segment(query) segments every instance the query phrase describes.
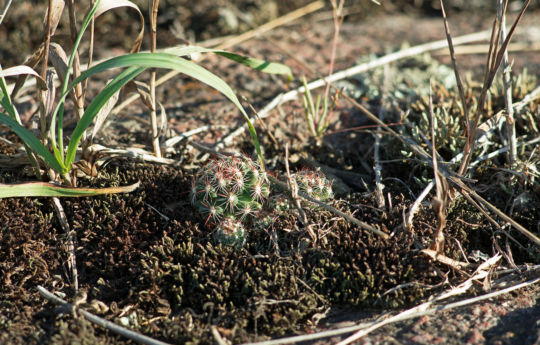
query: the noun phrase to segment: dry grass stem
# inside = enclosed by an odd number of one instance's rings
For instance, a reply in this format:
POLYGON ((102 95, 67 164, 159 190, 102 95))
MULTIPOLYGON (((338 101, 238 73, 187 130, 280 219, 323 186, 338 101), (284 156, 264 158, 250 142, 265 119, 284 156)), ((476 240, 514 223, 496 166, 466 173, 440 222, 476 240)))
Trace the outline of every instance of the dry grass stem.
POLYGON ((12 0, 8 0, 4 2, 4 5, 1 11, 0 12, 0 24, 2 23, 12 2, 12 0))
MULTIPOLYGON (((517 151, 516 132, 515 128, 512 98, 511 67, 508 60, 508 48, 504 52, 502 63, 503 72, 504 94, 506 113, 506 138, 509 149, 508 150, 508 159, 510 164, 513 165, 517 157, 517 151)), ((506 39, 506 14, 504 8, 507 6, 503 5, 504 0, 498 0, 498 8, 497 8, 499 20, 501 24, 501 44, 503 44, 506 39)))
MULTIPOLYGON (((419 317, 451 310, 460 307, 476 303, 536 284, 540 282, 540 278, 536 277, 528 281, 521 283, 496 291, 479 296, 447 304, 432 306, 434 301, 427 302, 388 318, 371 322, 362 323, 352 326, 315 333, 252 343, 247 343, 242 345, 271 345, 290 344, 307 341, 312 341, 324 338, 332 337, 359 331, 359 332, 339 343, 340 345, 348 344, 357 340, 375 330, 384 326, 394 323, 419 317)), ((464 289, 461 288, 454 293, 450 294, 446 298, 454 295, 464 289)), ((512 270, 506 270, 503 272, 515 272, 512 270)))
POLYGON ((290 173, 289 164, 289 154, 288 143, 286 143, 285 148, 285 160, 284 162, 286 170, 287 185, 291 200, 293 203, 299 214, 299 219, 308 231, 314 243, 317 241, 317 237, 308 225, 307 217, 304 211, 301 206, 298 195, 299 190, 298 189, 298 185, 292 177, 290 173))
POLYGON ((73 304, 71 304, 64 300, 56 296, 43 287, 39 285, 37 288, 40 295, 48 301, 60 306, 67 312, 76 313, 80 313, 85 319, 116 334, 123 336, 136 342, 141 344, 152 345, 169 345, 169 344, 135 332, 115 324, 105 319, 101 318, 82 309, 73 304))
POLYGON ((436 189, 436 195, 432 200, 432 206, 438 218, 438 224, 436 233, 431 244, 430 249, 438 253, 444 253, 444 246, 445 238, 443 232, 446 226, 446 214, 450 199, 451 201, 450 191, 445 177, 440 174, 438 167, 438 162, 435 138, 435 127, 437 127, 436 118, 434 114, 431 90, 431 82, 430 80, 429 109, 431 127, 432 147, 432 159, 435 185, 436 189))
POLYGON ((447 41, 448 41, 448 46, 457 84, 462 105, 465 127, 467 138, 470 134, 470 128, 469 113, 468 106, 466 101, 465 92, 462 81, 460 75, 455 54, 454 47, 444 7, 444 1, 440 0, 441 9, 447 41))
MULTIPOLYGON (((340 211, 333 207, 311 197, 300 191, 299 190, 298 195, 304 199, 313 203, 337 215, 358 226, 364 229, 374 233, 383 239, 388 239, 389 235, 377 229, 370 225, 351 216, 340 211)), ((287 184, 271 176, 269 176, 270 181, 275 185, 284 190, 289 190, 287 184)))
POLYGON ((71 277, 74 290, 78 292, 78 272, 76 263, 75 246, 75 241, 73 237, 73 234, 70 229, 67 217, 61 204, 59 198, 53 197, 52 199, 54 208, 61 226, 66 234, 66 247, 68 255, 67 261, 68 267, 71 273, 71 277))
MULTIPOLYGON (((315 2, 291 12, 283 16, 264 24, 259 27, 227 40, 223 43, 215 47, 217 49, 225 49, 230 48, 238 44, 257 36, 272 30, 280 26, 284 25, 315 11, 323 7, 324 3, 321 1, 315 1, 315 2)), ((112 114, 118 114, 118 113, 141 96, 135 93, 120 104, 113 110, 112 114)), ((161 85, 174 77, 180 73, 176 71, 170 71, 156 80, 156 87, 161 85)), ((251 122, 255 122, 254 118, 251 122)))
MULTIPOLYGON (((330 76, 313 81, 308 84, 308 90, 312 90, 324 86, 329 83, 348 78, 358 74, 399 60, 431 51, 440 49, 448 46, 447 40, 440 40, 416 46, 386 55, 378 59, 365 63, 360 64, 344 70, 335 73, 330 76)), ((263 119, 271 115, 272 111, 280 105, 297 99, 299 95, 305 92, 304 87, 298 88, 278 95, 269 103, 264 108, 258 112, 259 116, 263 119)), ((454 46, 471 42, 480 41, 489 38, 489 31, 482 31, 477 33, 461 36, 454 38, 454 46)), ((226 146, 231 144, 235 138, 242 134, 247 129, 247 125, 242 125, 231 133, 215 146, 216 151, 226 146)), ((254 116, 250 121, 255 122, 256 118, 254 116)))
MULTIPOLYGON (((385 187, 382 181, 382 167, 380 163, 380 145, 382 137, 381 128, 380 126, 377 126, 376 132, 373 133, 375 142, 374 145, 374 164, 373 169, 375 177, 375 190, 378 206, 378 207, 382 209, 386 206, 385 199, 383 195, 383 190, 385 187)), ((380 121, 383 122, 385 110, 384 111, 386 93, 388 85, 388 73, 387 64, 384 67, 384 77, 381 95, 382 95, 380 108, 378 116, 380 121)))
POLYGON ((432 259, 448 266, 457 271, 460 272, 464 269, 469 268, 474 266, 475 265, 465 262, 463 262, 455 260, 441 254, 438 251, 430 249, 424 249, 420 251, 422 252, 422 253, 427 255, 428 256, 432 259))
MULTIPOLYGON (((155 69, 152 69, 150 79, 150 97, 151 107, 150 112, 152 136, 152 143, 154 154, 157 158, 161 158, 162 155, 161 152, 158 127, 157 123, 156 100, 156 73, 155 69)), ((159 4, 159 0, 152 0, 149 4, 151 35, 151 52, 155 54, 157 47, 157 17, 159 4)))
MULTIPOLYGON (((455 47, 454 52, 455 55, 485 55, 489 48, 489 45, 485 44, 473 44, 464 46, 455 47)), ((516 42, 508 45, 507 51, 515 53, 524 52, 535 52, 540 50, 540 44, 536 42, 516 42)), ((432 53, 433 56, 445 56, 449 55, 448 49, 442 49, 432 53)))
POLYGON ((405 227, 410 230, 412 230, 412 227, 414 216, 417 213, 422 202, 427 196, 431 190, 435 185, 435 183, 433 179, 424 189, 416 199, 412 205, 405 218, 405 227))

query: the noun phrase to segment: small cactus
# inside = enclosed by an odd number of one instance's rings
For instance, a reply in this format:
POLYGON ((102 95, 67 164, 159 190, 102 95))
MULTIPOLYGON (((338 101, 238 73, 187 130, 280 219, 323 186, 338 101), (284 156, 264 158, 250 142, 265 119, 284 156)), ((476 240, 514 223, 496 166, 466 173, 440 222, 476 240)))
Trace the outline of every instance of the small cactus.
POLYGON ((313 198, 320 201, 326 201, 333 198, 332 182, 326 178, 326 177, 322 172, 304 169, 292 175, 296 182, 300 191, 313 198))
POLYGON ((225 217, 218 225, 214 234, 214 237, 217 242, 222 244, 231 246, 240 247, 244 245, 247 235, 246 230, 241 222, 232 217, 225 217))
POLYGON ((191 197, 192 204, 206 217, 206 223, 217 224, 216 238, 220 243, 235 244, 242 244, 245 240, 245 231, 241 222, 255 215, 262 207, 263 203, 270 193, 269 184, 266 174, 256 163, 246 157, 228 157, 223 159, 217 159, 210 162, 198 172, 192 182, 191 197))

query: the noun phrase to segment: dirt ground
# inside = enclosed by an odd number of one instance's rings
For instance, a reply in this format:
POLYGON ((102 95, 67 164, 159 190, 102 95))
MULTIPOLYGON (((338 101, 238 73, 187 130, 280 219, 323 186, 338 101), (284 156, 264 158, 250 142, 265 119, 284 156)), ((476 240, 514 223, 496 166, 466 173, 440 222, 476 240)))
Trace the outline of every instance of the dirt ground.
MULTIPOLYGON (((285 144, 289 145, 292 171, 319 166, 332 177, 336 196, 331 205, 394 236, 386 241, 325 210, 305 206, 308 224, 301 222, 296 211, 279 213, 267 211, 271 221, 260 227, 253 220, 246 244, 240 250, 214 242, 211 229, 189 201, 192 178, 198 168, 213 158, 183 141, 165 154, 174 164, 155 164, 135 159, 113 159, 99 169, 98 177, 81 177, 78 185, 101 187, 124 185, 140 181, 142 186, 132 193, 96 197, 61 199, 75 239, 79 292, 75 295, 65 245, 67 239, 50 200, 43 198, 0 198, 0 344, 132 344, 130 340, 103 329, 41 298, 36 287, 40 285, 94 314, 166 343, 217 344, 216 329, 226 343, 243 343, 318 332, 369 321, 387 313, 397 313, 466 280, 472 272, 455 270, 420 253, 429 245, 439 222, 427 199, 408 231, 401 226, 404 216, 433 172, 407 155, 406 148, 389 136, 383 136, 381 148, 385 206, 381 206, 374 190, 373 123, 343 98, 334 107, 328 132, 321 141, 311 139, 303 115, 302 100, 282 104, 263 123, 256 125, 271 175, 284 179, 285 144), (309 235, 308 226, 318 235, 316 241, 309 235)), ((540 291, 539 284, 468 306, 386 326, 356 341, 361 344, 540 344, 540 291)), ((291 66, 295 79, 288 84, 286 78, 254 72, 215 55, 199 62, 222 78, 256 109, 261 109, 277 95, 300 86, 300 75, 314 81, 327 71, 331 53, 333 29, 329 7, 231 47, 231 51, 291 66)), ((347 6, 351 13, 342 25, 334 70, 342 70, 404 47, 445 39, 444 28, 439 13, 431 2, 416 1, 415 5, 347 6)), ((336 83, 341 88, 347 88, 357 101, 378 115, 384 104, 387 123, 397 123, 405 109, 411 109, 410 121, 427 134, 428 130, 420 125, 424 105, 420 91, 431 75, 444 85, 444 76, 453 75, 447 53, 436 51, 433 55, 410 59, 336 83)), ((276 8, 264 8, 260 1, 219 2, 225 12, 203 0, 191 8, 183 2, 164 1, 161 13, 159 46, 175 45, 181 37, 196 42, 248 30, 306 3, 301 1, 272 3, 276 8), (226 18, 236 18, 240 24, 232 28, 226 18)), ((177 77, 158 88, 158 97, 167 111, 167 138, 209 124, 210 128, 190 139, 211 147, 244 122, 234 106, 214 90, 185 77, 177 77)), ((445 255, 457 261, 502 252, 513 254, 502 259, 501 267, 540 265, 540 250, 517 231, 511 231, 514 243, 463 198, 457 200, 447 216, 445 255)), ((540 189, 537 180, 514 180, 503 171, 505 161, 494 159, 474 173, 475 189, 533 233, 540 235, 540 189), (514 206, 527 196, 525 207, 514 206)), ((40 8, 30 1, 14 5, 0 29, 0 38, 6 43, 0 52, 3 67, 17 64, 38 45, 41 15, 31 16, 40 8)), ((148 111, 137 101, 110 119, 98 143, 111 148, 139 147, 151 151, 148 111)), ((136 17, 122 13, 108 16, 97 24, 97 59, 125 52, 136 33, 136 17)), ((493 13, 477 6, 465 10, 456 4, 448 16, 454 37, 491 28, 493 13)), ((537 51, 524 49, 511 53, 514 74, 521 75, 526 68, 531 82, 520 84, 525 94, 537 86, 540 56, 537 51)), ((459 65, 470 85, 481 80, 485 56, 458 55, 459 65)), ((517 34, 515 42, 535 42, 540 12, 532 7, 519 26, 531 30, 517 34)), ((0 166, 0 183, 14 183, 33 179, 25 169, 0 166)), ((225 149, 253 156, 253 147, 246 133, 225 149)), ((25 95, 19 99, 22 119, 29 119, 37 103, 25 95)), ((441 156, 453 157, 452 134, 441 137, 441 156)), ((530 118, 538 127, 540 115, 537 100, 529 105, 530 118)), ((336 344, 343 336, 302 342, 306 344, 336 344)), ((528 148, 519 153, 537 165, 539 153, 528 148)), ((0 140, 0 153, 9 156, 15 154, 14 146, 0 140)), ((538 277, 538 269, 524 270, 516 282, 538 277)), ((457 103, 455 93, 440 98, 440 107, 457 103)), ((529 139, 536 133, 520 122, 519 134, 529 139)), ((18 138, 0 126, 0 136, 16 143, 18 138)), ((502 103, 501 94, 493 91, 493 112, 502 103)), ((466 297, 484 293, 480 282, 466 297)), ((61 26, 58 41, 66 40, 61 26)))

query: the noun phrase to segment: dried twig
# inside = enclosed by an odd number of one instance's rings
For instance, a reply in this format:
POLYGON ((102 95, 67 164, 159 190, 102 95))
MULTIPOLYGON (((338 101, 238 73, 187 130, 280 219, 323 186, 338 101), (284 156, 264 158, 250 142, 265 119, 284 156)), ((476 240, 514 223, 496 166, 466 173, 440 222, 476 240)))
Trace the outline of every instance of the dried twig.
POLYGON ((288 190, 290 191, 290 196, 292 201, 299 213, 299 217, 304 226, 308 229, 310 235, 315 243, 317 239, 316 235, 311 230, 308 225, 307 217, 305 213, 300 204, 298 196, 298 185, 292 177, 290 173, 289 164, 289 154, 288 143, 286 143, 285 148, 285 164, 288 190))
POLYGON ((68 311, 77 312, 84 316, 87 320, 111 331, 141 344, 154 345, 167 345, 169 344, 135 332, 115 324, 109 321, 99 317, 79 308, 56 296, 43 287, 38 285, 37 289, 42 297, 55 304, 60 305, 67 309, 68 311))
POLYGON ((460 97, 462 103, 464 118, 466 132, 467 138, 470 133, 470 127, 468 106, 466 100, 464 88, 461 79, 459 72, 453 43, 444 7, 443 0, 440 0, 441 9, 447 41, 453 67, 458 88, 460 97))
MULTIPOLYGON (((374 148, 374 164, 373 169, 375 177, 375 190, 378 206, 382 210, 385 206, 385 199, 383 195, 383 190, 385 187, 382 181, 382 167, 380 163, 380 145, 382 137, 382 131, 380 126, 377 126, 377 131, 373 134, 375 139, 374 148)), ((384 67, 384 75, 382 95, 380 108, 379 113, 379 119, 382 123, 384 117, 385 110, 384 112, 385 99, 387 90, 388 83, 388 73, 387 64, 384 67)))
POLYGON ((12 2, 12 0, 7 0, 4 4, 4 5, 1 11, 0 12, 0 24, 1 24, 6 15, 9 8, 12 2))
POLYGON ((407 214, 404 221, 407 229, 412 230, 412 225, 414 217, 418 210, 420 205, 435 185, 435 181, 433 179, 424 189, 414 202, 407 214))
POLYGON ((78 292, 78 273, 76 263, 75 247, 75 243, 72 232, 71 232, 67 218, 64 211, 63 207, 60 202, 59 198, 53 197, 52 199, 54 208, 57 214, 60 224, 67 236, 66 247, 68 254, 68 267, 71 272, 71 277, 74 290, 78 292))
POLYGON ((215 340, 218 345, 229 345, 229 344, 221 335, 218 330, 216 326, 212 325, 211 328, 211 332, 215 340))
MULTIPOLYGON (((161 150, 159 140, 159 135, 157 122, 156 105, 156 73, 155 69, 152 69, 150 79, 150 98, 152 109, 151 107, 150 112, 152 135, 152 142, 154 154, 157 158, 161 158, 161 150)), ((157 44, 157 16, 158 12, 159 0, 154 0, 149 2, 150 12, 151 44, 151 52, 154 53, 156 52, 157 44)))
MULTIPOLYGON (((307 86, 308 91, 324 86, 329 83, 348 78, 363 72, 406 58, 427 52, 444 48, 448 46, 447 40, 440 40, 416 46, 386 55, 378 59, 365 63, 354 66, 348 69, 337 72, 327 77, 310 82, 307 86)), ((289 101, 296 100, 298 96, 306 91, 303 86, 288 92, 279 94, 258 113, 261 119, 268 117, 275 108, 284 103, 289 101)), ((482 40, 489 38, 489 31, 482 31, 477 33, 456 37, 454 40, 454 45, 464 44, 482 40)), ((223 139, 214 147, 218 150, 232 143, 234 139, 240 135, 247 129, 247 125, 242 125, 223 139)), ((257 121, 255 117, 250 119, 253 122, 257 121)))
POLYGON ((480 296, 455 302, 454 303, 438 306, 428 309, 425 303, 384 320, 358 324, 353 326, 337 329, 316 333, 265 341, 255 343, 243 344, 246 345, 270 345, 289 344, 320 339, 330 337, 347 334, 361 329, 362 334, 354 335, 355 337, 351 342, 358 339, 374 330, 389 324, 439 312, 446 311, 492 298, 498 296, 538 283, 540 278, 535 278, 525 282, 497 291, 480 296))
POLYGON ((437 230, 430 248, 431 249, 438 253, 443 253, 445 238, 443 232, 446 226, 446 214, 451 197, 449 188, 446 180, 439 171, 435 138, 435 128, 437 125, 433 109, 433 104, 431 90, 431 81, 430 83, 429 106, 429 112, 431 120, 432 154, 432 161, 436 191, 436 195, 432 200, 432 206, 438 218, 438 225, 437 230))
MULTIPOLYGON (((505 50, 502 61, 503 72, 504 94, 506 113, 506 138, 509 149, 508 152, 508 158, 511 165, 515 162, 517 156, 516 135, 512 102, 511 68, 508 61, 508 50, 505 50)), ((506 38, 506 14, 503 9, 503 0, 498 0, 498 5, 497 9, 501 28, 501 44, 503 44, 506 38)))
MULTIPOLYGON (((324 1, 316 1, 276 19, 268 22, 255 29, 251 30, 227 40, 223 43, 215 47, 217 49, 227 49, 245 41, 293 21, 317 10, 324 6, 324 1)), ((140 97, 139 94, 134 94, 116 107, 110 114, 116 114, 140 97)), ((170 71, 156 80, 156 86, 159 86, 182 72, 170 71)), ((256 120, 252 120, 253 123, 256 120)))
MULTIPOLYGON (((299 190, 298 195, 304 199, 309 201, 339 216, 362 228, 372 232, 384 239, 388 239, 389 235, 377 229, 370 225, 351 216, 340 211, 333 207, 311 197, 300 191, 299 190)), ((287 184, 271 176, 269 176, 270 181, 277 186, 284 190, 289 190, 287 184)))

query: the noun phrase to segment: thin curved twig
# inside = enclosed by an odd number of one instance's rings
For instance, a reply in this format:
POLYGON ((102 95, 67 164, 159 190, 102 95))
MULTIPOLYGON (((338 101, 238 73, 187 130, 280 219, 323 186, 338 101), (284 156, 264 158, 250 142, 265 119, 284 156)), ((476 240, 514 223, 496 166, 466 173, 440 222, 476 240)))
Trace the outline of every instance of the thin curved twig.
POLYGON ((120 335, 130 339, 140 344, 153 345, 168 345, 170 344, 149 337, 130 330, 115 324, 79 308, 72 304, 56 296, 43 287, 39 285, 37 288, 41 296, 52 303, 65 307, 66 309, 79 312, 83 316, 89 321, 120 335))

